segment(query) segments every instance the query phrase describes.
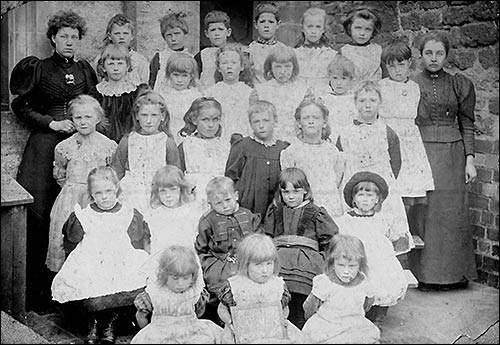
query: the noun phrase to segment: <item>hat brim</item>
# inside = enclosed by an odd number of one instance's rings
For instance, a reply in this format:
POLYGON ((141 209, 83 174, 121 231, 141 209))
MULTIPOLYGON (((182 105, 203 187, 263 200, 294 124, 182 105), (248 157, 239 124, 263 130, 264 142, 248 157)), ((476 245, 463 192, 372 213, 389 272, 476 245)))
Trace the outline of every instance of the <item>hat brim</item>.
POLYGON ((362 171, 354 174, 349 180, 346 184, 343 192, 345 201, 349 207, 353 207, 352 202, 352 191, 355 186, 360 182, 373 182, 378 188, 380 192, 381 202, 385 200, 388 194, 388 186, 384 178, 377 174, 369 171, 362 171))

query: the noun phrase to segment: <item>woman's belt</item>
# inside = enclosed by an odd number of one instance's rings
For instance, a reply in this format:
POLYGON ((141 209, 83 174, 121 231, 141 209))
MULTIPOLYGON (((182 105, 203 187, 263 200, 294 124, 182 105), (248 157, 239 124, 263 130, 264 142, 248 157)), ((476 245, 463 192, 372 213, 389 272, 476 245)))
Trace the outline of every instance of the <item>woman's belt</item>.
POLYGON ((277 237, 273 239, 273 241, 277 247, 285 247, 300 246, 304 246, 312 249, 319 252, 319 247, 318 242, 314 240, 304 236, 292 235, 283 235, 277 237))
POLYGON ((425 142, 454 142, 462 140, 463 138, 458 128, 450 126, 444 125, 434 125, 432 126, 425 126, 419 127, 422 139, 425 142))

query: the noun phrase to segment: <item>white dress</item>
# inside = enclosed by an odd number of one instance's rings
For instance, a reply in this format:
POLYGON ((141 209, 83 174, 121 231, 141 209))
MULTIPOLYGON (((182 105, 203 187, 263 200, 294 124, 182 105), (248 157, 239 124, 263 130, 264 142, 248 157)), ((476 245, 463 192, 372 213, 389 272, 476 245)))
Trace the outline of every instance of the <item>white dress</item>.
POLYGON ((351 60, 355 66, 355 75, 354 82, 359 83, 366 80, 371 80, 378 81, 382 79, 382 71, 380 66, 381 62, 382 47, 376 43, 371 43, 365 46, 357 46, 349 44, 344 45, 341 49, 341 54, 351 60))
POLYGON ((420 95, 420 89, 418 84, 411 80, 404 82, 400 82, 394 81, 389 78, 384 78, 380 83, 382 98, 382 103, 379 112, 380 117, 394 130, 399 137, 401 149, 402 163, 401 170, 397 179, 397 187, 401 195, 405 197, 422 197, 426 196, 426 191, 434 190, 434 186, 431 168, 427 156, 419 130, 415 123, 420 95))
POLYGON ((131 291, 146 286, 146 275, 143 271, 142 265, 148 260, 148 254, 143 250, 135 249, 130 242, 127 230, 134 216, 133 209, 125 205, 116 213, 94 211, 89 205, 83 210, 79 205, 75 205, 75 214, 84 231, 83 239, 69 255, 60 270, 53 279, 52 286, 52 295, 54 300, 61 303, 71 301, 103 296, 126 291, 131 291))
POLYGON ((323 93, 319 96, 329 111, 329 123, 331 130, 330 140, 334 143, 336 143, 338 136, 343 132, 343 128, 351 124, 357 116, 358 112, 354 102, 354 95, 350 92, 343 95, 336 95, 330 92, 323 93))
POLYGON ((357 285, 353 286, 344 286, 331 281, 325 274, 321 274, 313 278, 313 285, 311 293, 323 302, 315 314, 306 321, 302 330, 304 336, 315 343, 330 344, 341 344, 350 343, 354 344, 367 343, 378 343, 380 336, 380 332, 378 328, 365 317, 364 304, 366 297, 372 297, 371 287, 369 283, 366 279, 357 285))
POLYGON ((374 305, 387 306, 393 306, 404 297, 407 289, 407 285, 403 269, 399 261, 396 257, 391 241, 387 237, 388 223, 377 214, 370 216, 358 216, 352 211, 335 220, 339 228, 339 233, 357 237, 363 242, 367 259, 368 271, 368 279, 371 284, 374 297, 374 305))
POLYGON ((250 58, 252 62, 252 68, 254 72, 255 76, 256 83, 262 83, 266 81, 264 74, 264 63, 269 53, 275 48, 282 48, 287 46, 279 41, 274 41, 277 43, 271 44, 264 44, 254 41, 249 44, 247 51, 249 52, 250 58))
POLYGON ((315 205, 324 207, 330 216, 339 216, 343 214, 343 210, 339 188, 345 171, 346 160, 344 154, 339 151, 333 143, 324 140, 321 144, 309 144, 295 138, 288 147, 281 152, 280 158, 281 168, 296 167, 301 169, 305 172, 311 187, 315 205))
POLYGON ((276 106, 278 120, 274 131, 274 135, 276 139, 287 141, 297 137, 297 133, 295 116, 295 112, 297 108, 309 91, 309 89, 307 85, 299 80, 293 81, 283 84, 274 79, 268 81, 257 85, 255 87, 259 100, 264 100, 272 103, 276 106))
POLYGON ((215 79, 216 65, 216 56, 218 48, 216 47, 208 47, 203 49, 200 53, 201 60, 202 64, 202 70, 200 76, 200 81, 202 89, 205 89, 215 84, 216 83, 215 79))
POLYGON ((337 51, 330 47, 322 46, 324 47, 310 47, 302 46, 294 49, 296 54, 299 66, 299 79, 303 81, 307 86, 312 88, 315 93, 328 85, 327 69, 329 64, 337 54, 337 51))

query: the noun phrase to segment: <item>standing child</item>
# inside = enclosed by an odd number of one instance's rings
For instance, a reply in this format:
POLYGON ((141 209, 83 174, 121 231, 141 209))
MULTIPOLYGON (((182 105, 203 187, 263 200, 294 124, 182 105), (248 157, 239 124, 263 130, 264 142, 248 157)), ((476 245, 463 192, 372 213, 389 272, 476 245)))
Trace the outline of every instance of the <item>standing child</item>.
POLYGON ((202 96, 198 88, 199 81, 198 76, 198 68, 196 62, 193 57, 186 53, 174 53, 168 59, 166 66, 163 70, 166 76, 167 83, 157 83, 155 89, 164 99, 168 105, 170 118, 170 129, 177 144, 180 144, 183 138, 180 135, 180 131, 184 126, 184 116, 194 100, 202 96))
MULTIPOLYGON (((283 311, 283 316, 285 320, 286 337, 282 338, 279 343, 290 341, 295 344, 302 334, 287 318, 288 312, 288 304, 290 300, 290 294, 285 282, 282 277, 278 277, 279 267, 277 251, 272 239, 268 236, 263 234, 251 234, 243 239, 238 248, 237 253, 238 261, 236 274, 228 278, 225 284, 219 292, 218 297, 221 302, 218 308, 218 315, 225 324, 223 335, 223 343, 236 343, 230 307, 236 307, 266 306, 280 302, 283 311)), ((263 344, 272 339, 263 337, 260 329, 255 329, 255 333, 251 339, 252 343, 259 341, 263 344)))
POLYGON ((253 89, 252 72, 248 55, 243 52, 243 45, 235 43, 229 43, 217 49, 216 56, 216 65, 217 69, 216 76, 217 81, 218 74, 222 75, 222 80, 205 90, 205 95, 209 97, 213 97, 221 103, 222 109, 222 115, 221 122, 223 139, 234 141, 249 134, 249 129, 247 119, 250 97, 253 89))
POLYGON ((207 14, 204 19, 204 29, 205 36, 209 39, 212 46, 204 48, 198 53, 194 57, 199 67, 201 87, 205 89, 215 84, 216 82, 215 78, 216 66, 216 53, 218 49, 226 44, 228 38, 231 34, 232 30, 230 26, 230 19, 226 12, 215 10, 208 13, 207 14))
POLYGON ((324 263, 323 252, 329 244, 331 239, 338 231, 337 226, 324 207, 314 205, 311 188, 305 173, 300 169, 291 167, 285 169, 281 172, 277 188, 275 200, 269 207, 264 223, 265 233, 273 237, 276 244, 281 265, 280 275, 284 278, 291 292, 290 312, 289 320, 301 330, 305 321, 302 305, 311 290, 313 276, 322 273, 324 263))
POLYGON ((212 177, 223 175, 230 148, 230 144, 228 140, 221 138, 221 123, 222 109, 221 104, 213 98, 206 97, 202 97, 193 101, 191 106, 184 116, 185 127, 181 130, 180 135, 185 138, 178 147, 180 156, 181 166, 181 170, 185 172, 187 178, 196 188, 198 202, 206 209, 208 209, 208 204, 204 194, 207 183, 212 177))
MULTIPOLYGON (((136 85, 149 82, 149 62, 147 58, 136 51, 132 49, 132 42, 135 34, 134 30, 134 26, 131 20, 122 14, 117 14, 112 17, 108 23, 104 40, 104 45, 106 46, 111 43, 122 45, 130 52, 131 68, 127 77, 130 81, 136 85)), ((96 67, 98 64, 99 57, 96 57, 94 64, 96 67)))
POLYGON ((362 171, 353 175, 344 187, 344 196, 346 203, 353 209, 337 220, 340 233, 358 237, 362 241, 366 251, 367 265, 369 273, 369 278, 374 296, 374 305, 367 314, 368 318, 380 328, 389 307, 404 298, 407 287, 405 275, 394 250, 393 245, 386 235, 389 231, 389 224, 383 219, 379 217, 379 212, 388 193, 389 186, 380 175, 367 171, 362 171))
POLYGON ((378 44, 370 41, 381 31, 382 23, 378 14, 373 8, 367 6, 363 6, 354 9, 349 13, 343 24, 346 34, 351 37, 353 43, 344 45, 341 49, 341 54, 353 61, 356 67, 355 74, 355 83, 359 83, 366 80, 378 80, 382 79, 381 59, 382 47, 378 44))
POLYGON ((412 60, 412 53, 410 48, 405 42, 395 42, 384 48, 381 61, 386 64, 390 78, 384 78, 380 83, 382 97, 384 101, 381 105, 379 115, 396 133, 400 139, 402 162, 401 170, 397 179, 397 188, 406 203, 411 206, 412 204, 425 202, 426 192, 435 189, 431 169, 419 130, 415 122, 420 95, 420 89, 418 84, 409 78, 410 67, 412 60))
POLYGON ((71 117, 77 133, 57 144, 54 153, 54 166, 53 175, 57 182, 62 188, 52 207, 50 217, 49 244, 45 263, 50 270, 56 272, 60 269, 65 259, 63 246, 62 229, 63 225, 77 204, 84 208, 89 202, 86 183, 88 174, 92 169, 98 166, 109 165, 117 147, 117 143, 96 131, 96 125, 104 118, 104 111, 95 99, 87 95, 80 95, 69 103, 68 112, 71 117))
POLYGON ((263 83, 255 85, 255 93, 251 97, 254 99, 264 100, 273 103, 276 108, 278 116, 275 132, 276 138, 287 141, 296 136, 294 113, 297 107, 304 98, 312 93, 305 83, 297 79, 299 72, 299 67, 294 49, 290 47, 276 47, 271 50, 264 63, 264 76, 267 81, 263 83))
POLYGON ((99 343, 99 337, 103 341, 114 343, 115 339, 114 327, 125 309, 121 307, 133 306, 133 301, 139 290, 145 286, 146 278, 140 267, 148 258, 150 232, 139 211, 118 202, 117 197, 119 193, 119 180, 114 170, 110 167, 98 167, 89 172, 87 185, 91 203, 83 209, 77 204, 63 227, 66 260, 52 282, 52 295, 54 300, 63 303, 71 301, 80 301, 91 314, 90 330, 85 343, 94 344, 99 343), (106 322, 106 326, 100 335, 102 322, 106 322))
POLYGON ((299 78, 316 91, 326 87, 328 83, 327 74, 327 68, 330 61, 337 55, 337 51, 332 48, 330 41, 326 36, 325 32, 327 17, 325 10, 318 8, 310 8, 303 13, 301 20, 302 30, 300 38, 295 46, 295 50, 300 68, 299 78))
POLYGON ((365 317, 365 310, 369 309, 373 300, 370 283, 366 280, 370 273, 367 266, 367 257, 362 241, 356 237, 338 234, 334 236, 326 255, 326 268, 324 273, 314 277, 312 290, 304 304, 304 309, 307 320, 302 331, 304 336, 315 343, 361 344, 366 343, 379 343, 380 337, 380 330, 365 317))
POLYGON ((151 195, 151 182, 154 175, 157 170, 167 164, 180 166, 179 152, 169 131, 169 116, 165 101, 159 94, 151 91, 146 91, 137 97, 133 106, 134 130, 128 135, 123 137, 119 144, 112 164, 121 180, 120 183, 123 193, 122 199, 142 212, 146 211, 151 195))
POLYGON ((295 117, 299 134, 281 154, 280 160, 282 169, 293 167, 303 170, 308 177, 314 194, 314 201, 316 205, 324 207, 330 216, 334 217, 342 215, 343 211, 339 189, 346 167, 346 160, 344 156, 329 139, 330 129, 328 122, 328 110, 318 99, 306 99, 300 104, 295 113, 295 117))
POLYGON ((280 19, 278 6, 273 3, 261 3, 256 6, 255 11, 254 25, 257 30, 258 36, 257 40, 251 42, 247 49, 250 55, 250 59, 252 63, 252 67, 254 74, 254 84, 265 82, 264 73, 264 62, 270 52, 274 47, 281 48, 285 47, 287 45, 275 39, 276 32, 280 25, 281 24, 280 19))
POLYGON ((387 235, 394 244, 398 254, 406 253, 414 247, 413 239, 410 233, 404 205, 398 191, 393 187, 400 171, 401 161, 399 138, 393 130, 378 118, 378 112, 382 101, 379 87, 377 83, 372 81, 364 81, 355 92, 354 97, 358 113, 357 118, 350 126, 346 126, 337 141, 337 147, 348 155, 348 164, 350 171, 345 178, 346 182, 356 171, 369 171, 377 173, 384 177, 391 188, 386 202, 381 212, 381 216, 389 221, 391 225, 387 235))
POLYGON ((173 245, 161 250, 159 264, 154 276, 149 280, 145 290, 150 300, 153 312, 149 326, 147 318, 148 311, 138 310, 136 316, 139 325, 143 327, 131 340, 131 344, 162 344, 166 343, 189 344, 195 343, 206 344, 220 344, 221 328, 209 320, 198 319, 197 310, 203 307, 206 301, 205 297, 203 280, 199 273, 199 264, 193 248, 177 245, 173 245))
POLYGON ((240 200, 241 205, 260 215, 263 221, 267 209, 273 199, 280 171, 280 154, 289 144, 283 141, 275 139, 274 132, 277 119, 276 109, 272 103, 258 100, 250 106, 248 113, 249 122, 253 132, 252 136, 243 138, 232 145, 226 165, 225 174, 234 181, 240 200))
POLYGON ((149 85, 152 89, 157 90, 161 88, 168 80, 168 75, 165 74, 167 62, 171 55, 177 52, 182 52, 191 55, 185 46, 187 37, 189 30, 185 14, 181 12, 182 13, 170 13, 164 16, 160 20, 160 32, 167 45, 163 50, 155 53, 149 65, 149 85))
POLYGON ((105 119, 104 132, 110 139, 119 142, 123 136, 129 133, 133 128, 133 124, 132 109, 134 101, 138 93, 138 89, 137 85, 130 81, 127 77, 131 64, 130 56, 128 51, 124 46, 110 43, 106 46, 100 56, 97 67, 99 72, 103 77, 102 81, 90 90, 89 94, 97 99, 103 108, 106 116, 105 119))
POLYGON ((352 90, 353 82, 355 75, 355 67, 352 61, 340 54, 335 56, 328 66, 327 73, 329 81, 329 85, 327 89, 319 92, 319 97, 323 102, 329 111, 329 122, 332 132, 330 136, 331 140, 335 143, 340 133, 342 133, 344 127, 350 125, 357 115, 357 110, 355 106, 352 90))

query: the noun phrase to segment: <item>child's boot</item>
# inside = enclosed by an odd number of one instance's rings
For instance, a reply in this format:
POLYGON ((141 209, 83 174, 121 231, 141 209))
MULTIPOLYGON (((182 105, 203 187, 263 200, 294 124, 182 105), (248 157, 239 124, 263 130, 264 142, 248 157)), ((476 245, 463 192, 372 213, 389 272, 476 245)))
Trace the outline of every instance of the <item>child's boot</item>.
POLYGON ((86 345, 87 344, 98 344, 99 342, 98 326, 98 322, 96 318, 94 316, 91 320, 89 327, 89 332, 85 340, 86 345))
POLYGON ((102 337, 101 340, 103 343, 108 343, 112 344, 115 343, 116 337, 115 331, 117 323, 119 318, 119 314, 117 313, 113 313, 108 323, 103 331, 102 337))

